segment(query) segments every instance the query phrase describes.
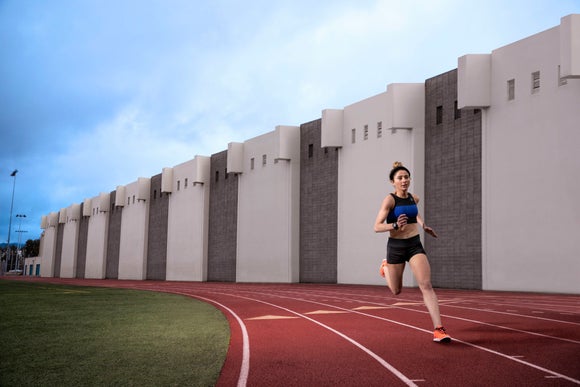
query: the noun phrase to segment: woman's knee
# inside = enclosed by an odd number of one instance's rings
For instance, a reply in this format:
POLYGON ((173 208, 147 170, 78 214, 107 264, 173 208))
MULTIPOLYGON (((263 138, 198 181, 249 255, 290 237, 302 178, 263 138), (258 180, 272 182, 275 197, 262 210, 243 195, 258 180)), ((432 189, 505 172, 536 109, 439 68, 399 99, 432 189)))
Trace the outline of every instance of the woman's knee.
POLYGON ((421 291, 423 292, 427 291, 428 292, 433 291, 432 282, 429 280, 418 281, 418 285, 421 291))

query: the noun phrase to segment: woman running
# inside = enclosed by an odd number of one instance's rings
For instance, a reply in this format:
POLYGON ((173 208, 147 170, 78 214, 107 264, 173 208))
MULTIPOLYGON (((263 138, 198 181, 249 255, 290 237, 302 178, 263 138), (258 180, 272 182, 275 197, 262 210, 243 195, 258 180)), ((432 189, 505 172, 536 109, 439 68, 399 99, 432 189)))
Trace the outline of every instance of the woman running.
POLYGON ((432 228, 427 226, 419 214, 418 209, 419 198, 408 191, 411 180, 410 172, 401 162, 395 162, 389 176, 390 180, 394 187, 395 192, 388 195, 383 200, 376 219, 374 227, 374 232, 390 232, 387 247, 387 259, 383 260, 380 270, 381 276, 386 277, 387 285, 395 296, 402 291, 403 272, 408 261, 422 293, 424 302, 430 314, 434 327, 434 334, 433 341, 440 342, 450 342, 451 338, 442 326, 437 297, 432 287, 430 265, 420 239, 418 226, 421 226, 426 233, 437 238, 437 234, 432 228))

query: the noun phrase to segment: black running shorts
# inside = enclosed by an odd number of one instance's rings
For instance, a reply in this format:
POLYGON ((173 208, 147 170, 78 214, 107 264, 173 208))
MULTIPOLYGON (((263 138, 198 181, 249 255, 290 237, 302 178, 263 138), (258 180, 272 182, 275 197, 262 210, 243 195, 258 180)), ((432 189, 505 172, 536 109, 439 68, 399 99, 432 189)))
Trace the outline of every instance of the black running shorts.
POLYGON ((389 238, 387 245, 387 262, 390 264, 399 264, 407 262, 414 256, 418 254, 426 254, 421 242, 419 235, 406 239, 399 239, 389 238))

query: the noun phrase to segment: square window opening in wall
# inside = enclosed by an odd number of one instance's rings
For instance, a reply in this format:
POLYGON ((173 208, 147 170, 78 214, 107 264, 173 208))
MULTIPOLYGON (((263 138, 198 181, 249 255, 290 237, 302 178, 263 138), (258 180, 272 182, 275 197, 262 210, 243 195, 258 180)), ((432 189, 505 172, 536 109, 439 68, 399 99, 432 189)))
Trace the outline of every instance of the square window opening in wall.
POLYGON ((228 175, 227 168, 225 168, 224 173, 224 179, 228 179, 228 175))
POLYGON ((313 157, 313 144, 309 144, 308 147, 308 157, 311 158, 313 157))
POLYGON ((215 182, 218 182, 219 180, 219 171, 215 171, 215 182))
POLYGON ((540 88, 540 71, 536 71, 531 74, 531 87, 532 87, 531 91, 532 93, 536 93, 539 92, 540 88))
POLYGON ((507 99, 510 100, 514 100, 515 98, 515 79, 511 79, 507 81, 507 99))
POLYGON ((351 143, 356 143, 356 130, 354 127, 351 131, 351 143))
POLYGON ((382 121, 378 122, 377 123, 377 138, 381 138, 382 136, 382 121))
POLYGON ((558 65, 558 86, 562 86, 567 84, 567 79, 561 77, 561 67, 562 66, 558 65))
POLYGON ((253 158, 251 158, 250 161, 250 169, 253 170, 254 170, 255 159, 253 158))
POLYGON ((184 183, 184 188, 187 188, 188 186, 188 178, 185 178, 184 183))
POLYGON ((368 140, 368 125, 364 125, 363 132, 363 138, 365 141, 368 140))
POLYGON ((180 180, 178 180, 177 183, 177 191, 181 190, 180 189, 180 180))
POLYGON ((443 106, 437 106, 436 109, 436 124, 438 125, 442 123, 443 121, 443 106))
POLYGON ((265 166, 267 163, 267 156, 268 155, 264 154, 262 156, 262 166, 265 166))

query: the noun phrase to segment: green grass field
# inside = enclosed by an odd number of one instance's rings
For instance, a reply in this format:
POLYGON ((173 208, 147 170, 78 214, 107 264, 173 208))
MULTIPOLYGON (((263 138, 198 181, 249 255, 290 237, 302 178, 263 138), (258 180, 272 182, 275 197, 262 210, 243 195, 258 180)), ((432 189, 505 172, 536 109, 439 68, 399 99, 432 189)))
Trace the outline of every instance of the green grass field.
POLYGON ((183 296, 160 293, 119 289, 65 286, 4 280, 0 282, 0 386, 211 386, 215 384, 226 356, 229 340, 229 326, 223 314, 210 305, 183 296))

